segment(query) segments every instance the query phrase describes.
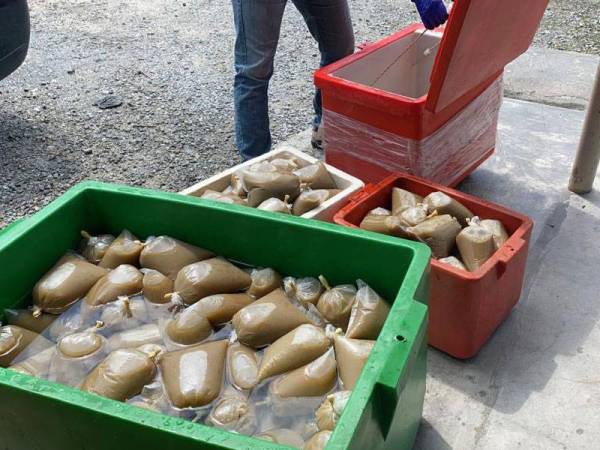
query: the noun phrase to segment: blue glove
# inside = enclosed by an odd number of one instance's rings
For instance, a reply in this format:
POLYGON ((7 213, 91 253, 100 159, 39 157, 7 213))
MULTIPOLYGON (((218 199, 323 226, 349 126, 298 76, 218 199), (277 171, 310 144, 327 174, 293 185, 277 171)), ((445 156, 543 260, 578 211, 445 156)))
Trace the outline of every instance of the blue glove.
POLYGON ((446 7, 442 0, 412 0, 415 4, 423 23, 427 29, 433 29, 445 23, 448 19, 448 15, 446 7))

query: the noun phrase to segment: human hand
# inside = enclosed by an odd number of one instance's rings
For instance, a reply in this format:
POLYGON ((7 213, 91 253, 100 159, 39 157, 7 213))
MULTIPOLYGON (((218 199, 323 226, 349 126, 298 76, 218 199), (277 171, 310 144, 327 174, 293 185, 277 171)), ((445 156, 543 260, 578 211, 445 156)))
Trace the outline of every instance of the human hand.
POLYGON ((445 5, 442 0, 413 0, 423 23, 427 29, 433 29, 445 23, 448 18, 448 13, 445 5))

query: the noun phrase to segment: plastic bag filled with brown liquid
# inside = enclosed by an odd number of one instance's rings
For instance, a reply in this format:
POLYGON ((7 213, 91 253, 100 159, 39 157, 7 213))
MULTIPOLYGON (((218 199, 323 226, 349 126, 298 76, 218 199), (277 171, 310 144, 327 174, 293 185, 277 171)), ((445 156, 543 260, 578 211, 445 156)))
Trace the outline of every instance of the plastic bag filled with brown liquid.
POLYGON ((52 343, 42 336, 29 330, 14 325, 0 326, 0 367, 8 367, 24 352, 32 354, 42 351, 52 346, 52 343))
POLYGON ((357 280, 357 284, 360 288, 356 293, 349 320, 346 336, 350 338, 361 339, 376 339, 381 330, 389 312, 389 307, 385 301, 372 289, 361 280, 357 280))
POLYGON ((282 200, 277 198, 269 198, 258 205, 257 209, 266 211, 283 213, 284 214, 291 214, 291 205, 287 202, 288 196, 282 200))
POLYGON ((111 353, 86 377, 81 386, 82 390, 115 400, 124 401, 140 393, 144 386, 152 381, 156 374, 156 364, 154 360, 156 355, 146 353, 137 349, 120 349, 111 353))
POLYGON ((403 189, 394 187, 392 191, 392 197, 391 201, 392 205, 392 214, 396 215, 401 213, 405 210, 411 207, 414 207, 418 204, 423 202, 423 198, 415 194, 403 189))
POLYGON ((288 297, 297 299, 299 302, 304 304, 308 303, 316 305, 324 289, 324 288, 320 281, 316 278, 311 277, 299 278, 286 277, 284 280, 284 288, 285 292, 288 297))
POLYGON ((6 309, 4 312, 6 321, 8 325, 15 325, 21 327, 39 334, 43 333, 54 321, 59 316, 46 313, 41 313, 37 315, 34 315, 32 310, 26 309, 6 309))
POLYGON ((96 282, 108 273, 107 270, 90 263, 81 257, 69 253, 62 257, 49 272, 44 275, 33 288, 32 294, 35 314, 42 312, 54 314, 59 314, 65 311, 75 302, 86 295, 96 282))
POLYGON ((143 268, 153 269, 174 280, 181 269, 189 264, 211 258, 216 255, 208 250, 189 244, 168 236, 158 236, 147 240, 143 250, 140 255, 139 262, 143 268))
MULTIPOLYGON (((110 270, 99 267, 74 254, 67 254, 38 284, 45 295, 39 296, 36 311, 23 310, 7 311, 6 318, 12 324, 0 328, 0 364, 22 374, 44 378, 152 411, 295 447, 323 448, 340 417, 389 310, 386 302, 364 283, 339 285, 332 288, 324 277, 285 277, 271 268, 243 269, 222 257, 214 257, 211 252, 165 236, 148 238, 136 261, 114 265, 110 270), (53 271, 69 262, 68 272, 53 276, 53 271), (42 305, 56 314, 41 312, 42 305), (84 284, 73 273, 83 276, 84 284)), ((130 242, 123 247, 141 245, 136 237, 125 231, 112 242, 104 255, 120 261, 125 254, 119 240, 130 242)), ((82 248, 90 250, 93 243, 91 236, 82 248)), ((269 171, 275 166, 261 163, 260 168, 269 171)))
POLYGON ((469 271, 475 271, 487 261, 496 250, 494 236, 488 228, 482 226, 478 218, 475 218, 470 221, 470 225, 463 229, 457 236, 456 241, 462 260, 469 271))
POLYGON ((52 358, 50 363, 48 380, 53 381, 72 386, 78 386, 90 372, 104 359, 108 352, 108 348, 105 337, 98 333, 99 327, 75 333, 65 336, 58 341, 55 353, 52 358))
POLYGON ((337 186, 333 178, 325 166, 322 162, 318 162, 306 166, 295 171, 294 174, 300 178, 300 181, 308 187, 314 190, 319 189, 336 189, 337 186))
POLYGON ((331 288, 325 278, 321 277, 321 283, 325 286, 326 290, 321 295, 316 305, 318 310, 328 322, 335 326, 345 330, 347 328, 355 298, 357 291, 354 285, 341 285, 331 288))
POLYGON ((114 235, 108 234, 93 236, 85 231, 80 231, 83 239, 80 245, 80 252, 90 263, 97 264, 101 261, 109 247, 115 239, 114 235))
POLYGON ((270 344, 282 336, 300 325, 313 323, 308 316, 290 302, 289 298, 285 294, 282 289, 277 289, 269 294, 243 308, 234 315, 232 322, 239 341, 251 347, 259 348, 270 344))
POLYGON ((202 298, 213 294, 234 293, 241 291, 250 287, 252 281, 250 275, 229 262, 223 258, 212 258, 210 259, 188 265, 182 268, 177 275, 174 286, 175 292, 183 301, 186 305, 190 305, 196 302, 202 298))
POLYGON ((137 266, 139 262, 139 257, 144 245, 132 233, 127 230, 123 230, 119 236, 110 244, 98 265, 105 268, 114 269, 120 265, 125 264, 137 266))

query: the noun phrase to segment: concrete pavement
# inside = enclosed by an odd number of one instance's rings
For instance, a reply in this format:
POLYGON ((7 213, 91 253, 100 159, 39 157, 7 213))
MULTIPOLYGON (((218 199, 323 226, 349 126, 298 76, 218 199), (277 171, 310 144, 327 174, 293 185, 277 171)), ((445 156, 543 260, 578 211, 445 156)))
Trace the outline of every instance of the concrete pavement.
POLYGON ((583 118, 582 112, 516 100, 505 100, 501 113, 497 153, 460 186, 461 190, 507 206, 530 216, 535 221, 525 283, 520 303, 478 356, 466 362, 455 360, 433 349, 429 351, 427 392, 423 421, 415 449, 594 449, 600 437, 600 380, 597 375, 600 368, 600 304, 598 300, 600 281, 595 272, 600 260, 600 195, 597 190, 584 197, 569 194, 567 187, 571 161, 575 151, 583 118))
POLYGON ((533 47, 529 51, 507 67, 504 75, 505 89, 505 96, 512 98, 541 103, 573 109, 585 110, 592 90, 594 75, 600 60, 599 56, 533 47))

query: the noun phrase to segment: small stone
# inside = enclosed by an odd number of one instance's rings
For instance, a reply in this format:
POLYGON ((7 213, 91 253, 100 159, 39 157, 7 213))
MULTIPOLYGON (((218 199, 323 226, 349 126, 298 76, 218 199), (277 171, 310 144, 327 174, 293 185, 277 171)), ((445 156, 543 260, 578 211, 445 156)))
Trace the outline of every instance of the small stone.
POLYGON ((119 96, 113 95, 107 95, 103 97, 95 102, 94 105, 101 109, 106 109, 115 108, 121 106, 123 102, 119 96))

